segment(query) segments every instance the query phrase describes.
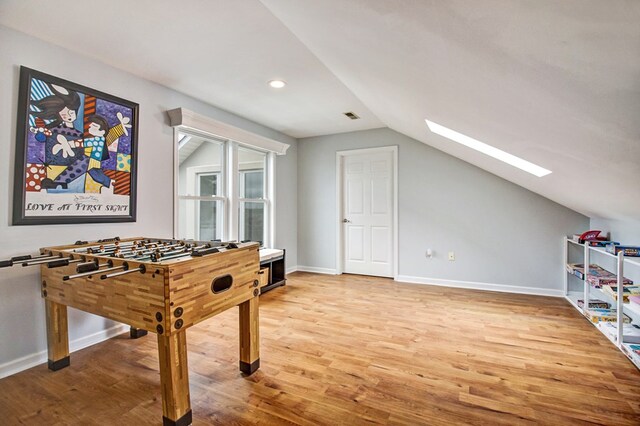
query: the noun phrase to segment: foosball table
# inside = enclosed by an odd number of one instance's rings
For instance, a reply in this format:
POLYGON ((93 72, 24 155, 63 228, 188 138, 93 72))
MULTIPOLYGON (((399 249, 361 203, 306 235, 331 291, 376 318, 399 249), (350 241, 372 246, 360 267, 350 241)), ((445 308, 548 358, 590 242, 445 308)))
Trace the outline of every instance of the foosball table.
POLYGON ((68 306, 127 324, 131 327, 131 337, 138 337, 148 332, 157 333, 164 425, 189 425, 192 420, 189 389, 186 342, 186 329, 191 326, 233 307, 239 306, 240 350, 240 371, 250 375, 259 368, 259 321, 258 304, 260 291, 259 244, 254 242, 238 243, 187 241, 149 238, 114 239, 93 242, 79 241, 71 245, 41 248, 38 256, 20 256, 0 262, 0 267, 17 265, 41 267, 41 291, 45 301, 48 356, 48 368, 55 371, 70 365, 67 313, 68 306))

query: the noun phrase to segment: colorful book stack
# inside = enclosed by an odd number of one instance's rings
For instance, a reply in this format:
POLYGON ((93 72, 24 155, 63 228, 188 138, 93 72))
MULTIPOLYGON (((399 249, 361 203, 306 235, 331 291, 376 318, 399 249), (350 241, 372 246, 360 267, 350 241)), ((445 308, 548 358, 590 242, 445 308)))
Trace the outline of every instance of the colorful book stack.
MULTIPOLYGON (((587 280, 590 284, 596 288, 601 288, 605 285, 613 285, 617 284, 617 276, 595 264, 591 264, 589 268, 589 274, 587 280)), ((584 264, 568 264, 566 268, 568 272, 584 280, 585 276, 584 269, 584 264)), ((632 285, 633 281, 627 278, 623 278, 623 285, 632 285)))
MULTIPOLYGON (((630 296, 640 296, 640 286, 634 285, 623 285, 623 302, 627 304, 630 300, 630 296)), ((617 300, 618 296, 618 286, 614 285, 606 285, 602 287, 602 291, 617 300)))
MULTIPOLYGON (((597 299, 590 299, 589 302, 589 308, 593 308, 606 309, 610 308, 610 304, 608 302, 597 299)), ((584 305, 584 301, 580 298, 577 302, 578 305, 581 309, 584 305)))
MULTIPOLYGON (((617 309, 604 309, 594 308, 592 309, 588 309, 585 315, 595 324, 597 324, 600 322, 617 322, 617 309)), ((623 313, 623 319, 624 323, 631 323, 631 318, 623 313)))
MULTIPOLYGON (((633 324, 623 324, 623 342, 630 343, 640 344, 640 326, 633 324)), ((617 323, 613 322, 604 322, 599 325, 602 332, 608 336, 613 339, 617 338, 618 328, 617 323)))

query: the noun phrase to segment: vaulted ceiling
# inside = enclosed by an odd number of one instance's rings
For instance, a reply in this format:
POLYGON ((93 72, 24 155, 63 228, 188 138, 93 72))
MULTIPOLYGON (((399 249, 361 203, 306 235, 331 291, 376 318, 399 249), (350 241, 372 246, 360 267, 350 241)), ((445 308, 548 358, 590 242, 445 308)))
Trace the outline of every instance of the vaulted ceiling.
POLYGON ((640 0, 397 0, 201 0, 73 1, 1 0, 0 23, 161 84, 298 138, 387 126, 589 216, 638 221, 640 213, 640 0), (424 123, 426 118, 553 171, 540 179, 430 132, 424 123), (287 80, 287 87, 278 91, 267 86, 266 81, 276 78, 287 80), (363 118, 352 122, 341 114, 351 110, 363 118))

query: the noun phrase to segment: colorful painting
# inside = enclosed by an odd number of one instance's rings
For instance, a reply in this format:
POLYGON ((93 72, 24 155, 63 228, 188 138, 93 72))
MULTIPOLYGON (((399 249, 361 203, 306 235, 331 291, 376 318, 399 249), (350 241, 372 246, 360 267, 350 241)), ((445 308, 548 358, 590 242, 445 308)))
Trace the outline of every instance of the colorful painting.
POLYGON ((21 66, 19 98, 13 220, 13 225, 135 221, 137 125, 138 105, 134 103, 21 66))

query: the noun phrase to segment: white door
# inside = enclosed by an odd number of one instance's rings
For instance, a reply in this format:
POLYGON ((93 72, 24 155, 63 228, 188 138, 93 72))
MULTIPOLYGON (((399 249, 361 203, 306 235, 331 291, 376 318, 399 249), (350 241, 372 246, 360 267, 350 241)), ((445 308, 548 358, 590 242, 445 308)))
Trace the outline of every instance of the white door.
POLYGON ((345 155, 342 164, 342 200, 343 270, 347 273, 393 277, 393 206, 394 176, 392 151, 377 152, 345 155))

